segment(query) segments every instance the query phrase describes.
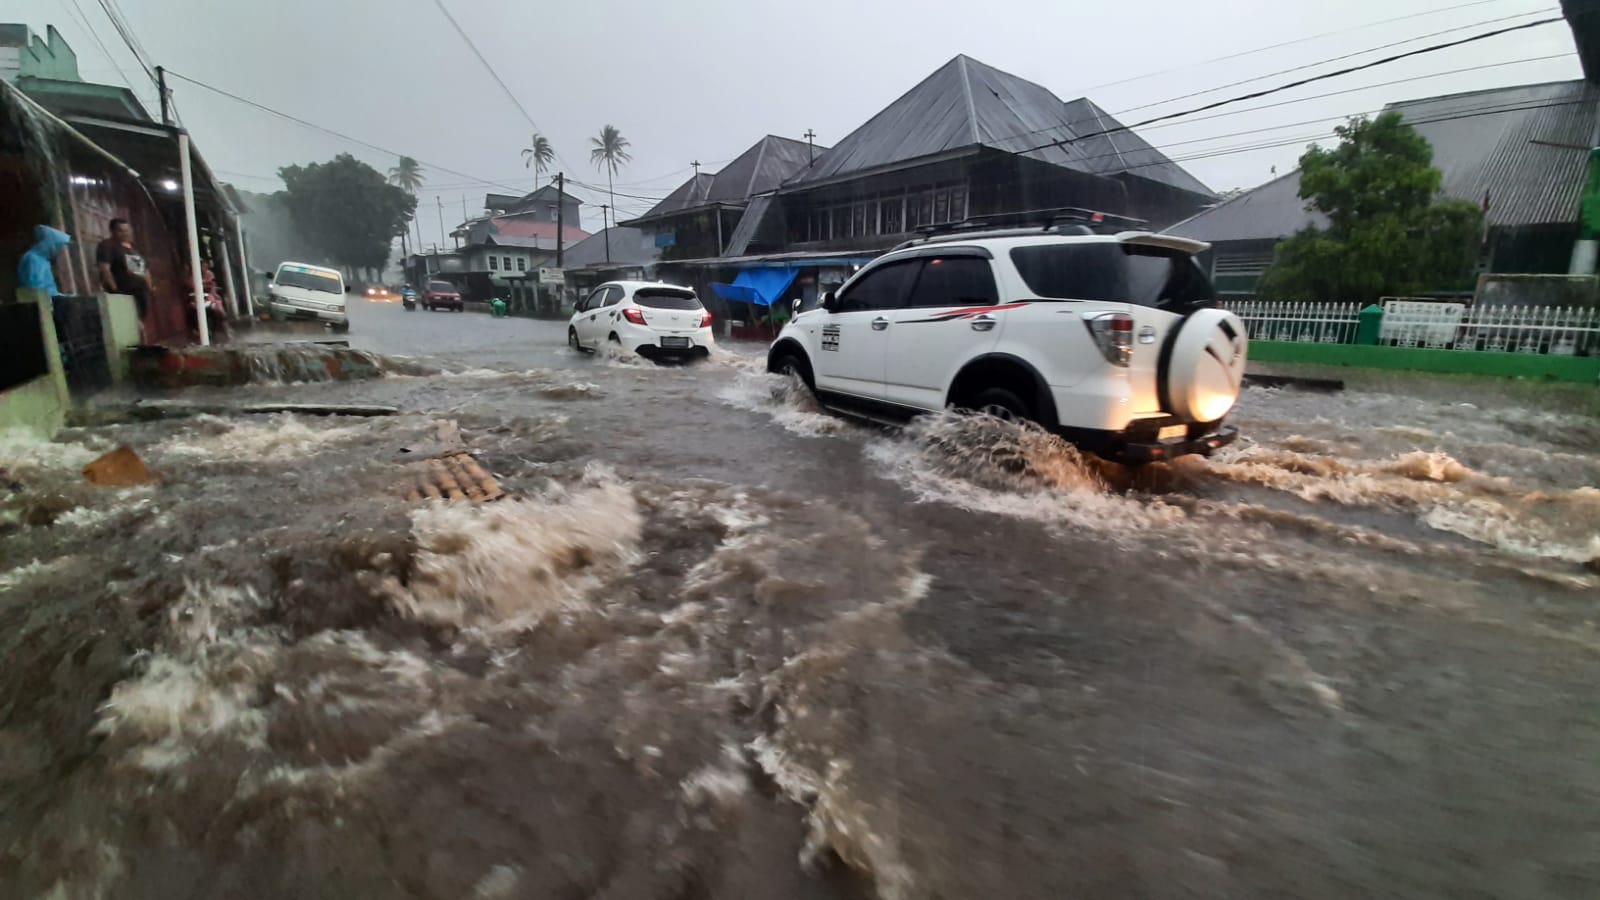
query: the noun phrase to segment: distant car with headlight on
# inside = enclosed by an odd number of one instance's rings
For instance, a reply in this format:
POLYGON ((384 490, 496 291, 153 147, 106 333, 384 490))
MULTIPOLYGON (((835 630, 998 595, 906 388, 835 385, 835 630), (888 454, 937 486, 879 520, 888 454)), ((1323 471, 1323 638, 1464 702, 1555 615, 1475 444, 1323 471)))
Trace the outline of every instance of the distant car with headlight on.
POLYGON ((369 285, 365 290, 364 295, 367 300, 375 302, 393 302, 397 299, 393 292, 387 287, 383 285, 369 285))
MULTIPOLYGON (((867 264, 813 310, 798 311, 769 349, 768 370, 798 376, 829 409, 877 420, 896 420, 953 407, 1034 422, 1090 452, 1115 460, 1146 462, 1214 451, 1236 439, 1237 429, 1222 422, 1238 399, 1247 356, 1246 328, 1236 315, 1215 307, 1211 282, 1194 257, 1209 245, 1184 238, 1134 230, 1102 235, 1088 224, 1051 222, 1043 227, 1000 229, 959 225, 906 243, 867 264)), ((1081 220, 1099 225, 1104 217, 1096 214, 1081 220)))

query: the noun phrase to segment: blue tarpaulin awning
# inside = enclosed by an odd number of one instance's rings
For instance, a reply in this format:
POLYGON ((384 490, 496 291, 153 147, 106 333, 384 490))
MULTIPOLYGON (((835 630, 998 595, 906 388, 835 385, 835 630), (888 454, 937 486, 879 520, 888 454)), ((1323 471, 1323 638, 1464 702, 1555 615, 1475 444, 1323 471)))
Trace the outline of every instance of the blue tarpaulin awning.
POLYGON ((780 298, 796 278, 797 269, 785 267, 749 269, 740 271, 732 284, 713 283, 712 288, 721 298, 768 306, 780 298))

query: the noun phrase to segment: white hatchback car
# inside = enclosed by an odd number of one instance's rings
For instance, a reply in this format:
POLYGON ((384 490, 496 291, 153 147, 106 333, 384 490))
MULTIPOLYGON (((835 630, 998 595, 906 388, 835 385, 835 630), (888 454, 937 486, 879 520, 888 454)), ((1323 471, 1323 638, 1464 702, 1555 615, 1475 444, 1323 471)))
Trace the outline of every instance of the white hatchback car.
POLYGON ((693 290, 685 287, 655 282, 618 281, 600 285, 578 303, 569 323, 568 342, 573 349, 594 350, 607 341, 648 358, 707 356, 714 346, 711 314, 704 308, 693 290))
POLYGON ((1081 226, 943 234, 909 242, 871 262, 822 302, 822 308, 799 312, 769 349, 768 369, 797 375, 831 408, 875 419, 896 419, 953 406, 1036 422, 1085 449, 1111 459, 1142 462, 1212 451, 1234 440, 1238 431, 1221 423, 1239 396, 1247 352, 1246 328, 1235 315, 1214 307, 1210 281, 1193 257, 1209 245, 1182 238, 1145 232, 1095 234, 1081 226))

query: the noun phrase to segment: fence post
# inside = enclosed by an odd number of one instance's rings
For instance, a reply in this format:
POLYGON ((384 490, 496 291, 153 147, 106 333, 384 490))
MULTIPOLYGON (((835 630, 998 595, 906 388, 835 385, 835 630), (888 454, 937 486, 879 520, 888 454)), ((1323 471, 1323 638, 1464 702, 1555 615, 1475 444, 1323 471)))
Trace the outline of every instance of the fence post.
POLYGON ((1360 310, 1358 317, 1358 325, 1355 343, 1363 345, 1376 345, 1380 343, 1382 323, 1384 316, 1384 309, 1375 303, 1360 310))

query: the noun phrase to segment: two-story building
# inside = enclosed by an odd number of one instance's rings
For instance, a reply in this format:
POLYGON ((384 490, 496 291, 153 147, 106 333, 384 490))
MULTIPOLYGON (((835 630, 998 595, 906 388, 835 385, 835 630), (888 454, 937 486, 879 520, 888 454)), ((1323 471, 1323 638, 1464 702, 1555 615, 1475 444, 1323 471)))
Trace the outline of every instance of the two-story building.
POLYGON ((461 289, 468 299, 487 301, 495 297, 521 299, 520 289, 531 284, 530 274, 542 267, 555 267, 559 241, 563 249, 573 247, 591 235, 579 226, 581 201, 548 185, 521 197, 492 193, 485 196, 484 214, 461 223, 451 233, 459 243, 455 250, 414 255, 407 276, 417 284, 429 279, 449 281, 461 289))

